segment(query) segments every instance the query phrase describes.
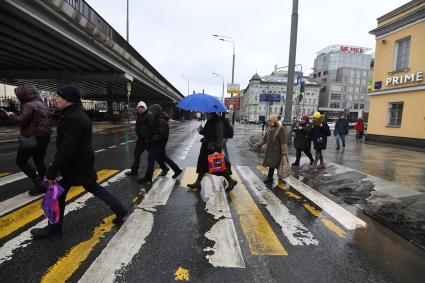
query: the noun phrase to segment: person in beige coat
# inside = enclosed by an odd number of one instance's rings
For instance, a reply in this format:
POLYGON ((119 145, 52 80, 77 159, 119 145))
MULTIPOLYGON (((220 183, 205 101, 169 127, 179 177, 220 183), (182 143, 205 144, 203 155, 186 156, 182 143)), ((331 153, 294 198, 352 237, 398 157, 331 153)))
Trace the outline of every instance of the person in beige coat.
POLYGON ((273 184, 273 178, 274 170, 278 168, 280 164, 281 160, 283 156, 288 155, 288 149, 285 137, 285 133, 283 127, 279 124, 276 115, 271 115, 268 121, 268 127, 266 132, 262 140, 255 144, 254 143, 254 147, 259 149, 265 144, 267 144, 267 148, 264 160, 262 165, 269 168, 267 177, 264 181, 265 184, 273 184))

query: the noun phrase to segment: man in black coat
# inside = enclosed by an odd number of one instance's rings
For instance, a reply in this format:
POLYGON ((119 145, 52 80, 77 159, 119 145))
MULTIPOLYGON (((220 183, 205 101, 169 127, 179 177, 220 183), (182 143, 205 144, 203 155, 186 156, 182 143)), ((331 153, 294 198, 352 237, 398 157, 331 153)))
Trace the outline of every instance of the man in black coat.
POLYGON ((92 135, 92 125, 90 120, 86 113, 82 109, 79 90, 73 86, 64 86, 58 90, 53 99, 56 107, 62 110, 61 116, 57 125, 56 152, 54 159, 47 172, 46 178, 48 183, 52 183, 60 174, 62 178, 58 183, 63 187, 64 191, 58 199, 61 214, 59 222, 55 224, 50 224, 43 228, 32 229, 31 233, 35 239, 41 239, 59 236, 62 234, 62 228, 65 206, 66 196, 71 186, 83 186, 85 190, 91 193, 110 206, 116 215, 116 218, 112 222, 119 224, 123 222, 128 213, 127 209, 110 193, 96 182, 97 176, 94 167, 95 158, 91 143, 92 135))
POLYGON ((138 181, 141 183, 148 183, 152 182, 155 161, 157 161, 162 169, 161 176, 167 175, 169 168, 163 163, 165 162, 171 167, 174 172, 172 178, 176 178, 182 173, 182 169, 172 160, 166 155, 166 147, 169 137, 169 133, 168 116, 162 111, 162 107, 158 104, 153 104, 149 109, 153 116, 153 121, 151 131, 150 129, 151 135, 149 139, 148 160, 148 164, 146 172, 144 177, 138 181))
POLYGON ((153 126, 153 115, 147 109, 146 103, 140 100, 137 106, 137 116, 136 120, 135 131, 137 135, 136 145, 134 151, 134 161, 130 171, 127 171, 125 174, 128 176, 134 176, 138 174, 138 170, 140 165, 140 158, 142 154, 147 148, 148 144, 148 140, 152 134, 151 135, 151 130, 153 126))
POLYGON ((293 126, 293 132, 295 133, 294 142, 294 146, 296 150, 296 161, 291 166, 299 166, 302 150, 310 160, 310 166, 314 161, 311 151, 311 127, 309 123, 309 116, 303 116, 300 122, 296 122, 293 126))

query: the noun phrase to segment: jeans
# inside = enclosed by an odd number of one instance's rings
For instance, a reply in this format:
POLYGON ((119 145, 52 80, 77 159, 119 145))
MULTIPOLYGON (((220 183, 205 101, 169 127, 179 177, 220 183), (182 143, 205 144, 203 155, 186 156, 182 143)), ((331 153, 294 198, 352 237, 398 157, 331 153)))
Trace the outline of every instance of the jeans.
MULTIPOLYGON (((174 172, 177 172, 181 170, 179 166, 172 160, 166 155, 166 144, 161 144, 160 157, 159 155, 160 161, 156 161, 160 164, 161 160, 164 163, 164 162, 168 164, 174 172)), ((160 165, 162 167, 160 168, 164 168, 166 166, 164 165, 164 167, 160 165)))
MULTIPOLYGON (((97 197, 110 207, 114 213, 122 213, 125 209, 121 202, 116 199, 110 192, 95 182, 92 184, 82 186, 86 191, 91 193, 97 197)), ((63 223, 64 214, 66 202, 66 196, 69 190, 74 184, 69 180, 62 179, 58 182, 60 186, 64 189, 64 191, 58 200, 60 209, 60 219, 57 224, 53 224, 54 228, 61 228, 63 223)))
POLYGON ((315 159, 314 164, 317 164, 320 159, 320 163, 323 164, 323 157, 322 150, 316 150, 315 153, 315 159))
POLYGON ((37 178, 43 179, 47 172, 44 160, 49 142, 50 142, 50 136, 46 137, 37 137, 37 147, 30 149, 26 149, 18 148, 16 159, 16 163, 21 169, 31 180, 35 180, 37 178), (36 171, 28 162, 30 157, 33 157, 33 160, 36 167, 36 171))
POLYGON ((341 147, 340 146, 340 140, 342 140, 342 143, 345 148, 345 134, 336 134, 336 140, 337 148, 341 147))
POLYGON ((136 146, 134 150, 134 161, 132 166, 131 167, 131 171, 133 172, 137 172, 139 168, 140 164, 140 159, 142 154, 146 149, 146 145, 145 141, 139 138, 138 138, 136 142, 136 146))

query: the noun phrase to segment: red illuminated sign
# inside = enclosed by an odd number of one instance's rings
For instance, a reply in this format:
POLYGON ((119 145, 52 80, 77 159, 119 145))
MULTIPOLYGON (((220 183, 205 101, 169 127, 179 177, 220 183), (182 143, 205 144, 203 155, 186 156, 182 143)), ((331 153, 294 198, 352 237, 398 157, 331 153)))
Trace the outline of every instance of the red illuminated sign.
MULTIPOLYGON (((235 110, 239 110, 239 98, 233 98, 233 109, 235 110)), ((230 105, 230 100, 232 99, 228 98, 225 98, 225 104, 228 109, 229 109, 230 105)))
POLYGON ((346 45, 341 45, 340 47, 340 51, 350 53, 354 53, 361 54, 365 52, 364 48, 359 47, 355 47, 346 45))

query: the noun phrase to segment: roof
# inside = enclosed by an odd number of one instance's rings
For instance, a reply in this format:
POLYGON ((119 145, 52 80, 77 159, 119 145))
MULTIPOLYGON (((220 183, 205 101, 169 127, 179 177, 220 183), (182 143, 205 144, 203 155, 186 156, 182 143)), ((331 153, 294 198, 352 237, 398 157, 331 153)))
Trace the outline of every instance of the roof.
POLYGON ((424 0, 413 0, 393 10, 382 16, 378 18, 377 19, 378 22, 388 19, 404 10, 409 8, 417 4, 419 4, 422 2, 424 2, 424 0))
POLYGON ((259 74, 257 73, 256 73, 251 77, 250 81, 253 80, 261 80, 261 78, 259 74))

